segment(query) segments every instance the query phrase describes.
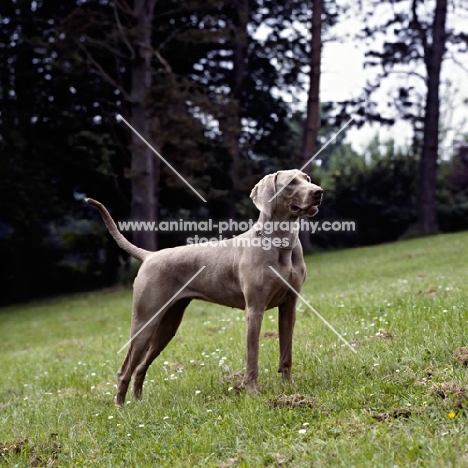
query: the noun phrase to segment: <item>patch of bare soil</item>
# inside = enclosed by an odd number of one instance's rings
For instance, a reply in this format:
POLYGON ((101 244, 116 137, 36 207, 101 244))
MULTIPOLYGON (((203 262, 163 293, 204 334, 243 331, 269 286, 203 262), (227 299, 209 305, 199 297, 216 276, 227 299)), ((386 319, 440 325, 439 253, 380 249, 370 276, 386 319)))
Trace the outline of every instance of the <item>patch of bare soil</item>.
POLYGON ((196 367, 204 367, 204 362, 200 361, 191 360, 190 363, 191 366, 196 367))
POLYGON ((435 373, 433 369, 429 368, 424 371, 424 372, 423 376, 418 379, 414 382, 414 385, 419 386, 417 385, 426 386, 431 383, 433 377, 435 373))
POLYGON ((432 297, 436 295, 437 295, 438 291, 436 287, 435 286, 431 286, 426 290, 422 290, 418 291, 418 294, 421 295, 426 295, 432 297))
POLYGON ((468 346, 464 347, 462 347, 455 350, 454 355, 455 360, 460 364, 464 366, 468 366, 468 346))
POLYGON ((373 337, 371 338, 375 339, 392 340, 395 338, 395 335, 392 333, 383 329, 380 329, 377 334, 373 337))
POLYGON ((172 371, 179 371, 182 369, 184 369, 184 363, 180 362, 169 362, 166 364, 164 364, 164 367, 172 371))
POLYGON ((223 382, 235 382, 242 381, 244 377, 244 374, 241 372, 235 372, 233 373, 228 375, 224 375, 223 378, 223 382))
POLYGON ((234 457, 227 460, 219 465, 218 468, 230 468, 239 464, 240 463, 240 459, 238 457, 234 457))
POLYGON ((221 326, 215 325, 211 325, 210 323, 207 328, 207 332, 211 335, 217 334, 221 331, 223 327, 221 326))
POLYGON ((282 395, 278 397, 275 397, 266 401, 267 405, 275 408, 282 407, 299 408, 299 407, 303 408, 305 407, 312 408, 313 404, 312 400, 307 397, 303 395, 297 394, 291 395, 282 395))
POLYGON ((372 336, 358 337, 354 336, 350 341, 353 346, 356 347, 364 343, 365 342, 376 340, 392 341, 395 337, 395 335, 394 334, 383 329, 379 329, 379 330, 376 334, 372 336))
POLYGON ((456 382, 443 382, 445 383, 437 384, 433 385, 431 392, 439 396, 444 399, 450 396, 458 396, 467 394, 467 388, 464 386, 456 382))
POLYGON ((443 382, 445 383, 437 384, 433 385, 431 392, 436 395, 444 399, 448 399, 453 400, 454 407, 461 408, 465 407, 468 403, 468 388, 456 382, 443 382))
POLYGON ((378 421, 382 422, 383 421, 387 421, 400 418, 404 418, 408 419, 410 417, 414 415, 419 415, 424 413, 425 409, 421 408, 402 407, 400 408, 396 408, 385 412, 372 414, 372 417, 378 421))
POLYGON ((263 466, 269 466, 278 467, 282 465, 287 466, 292 466, 291 461, 292 463, 293 457, 290 455, 286 455, 279 453, 272 453, 270 454, 264 455, 263 460, 263 466))
MULTIPOLYGON (((58 455, 62 447, 56 442, 51 442, 50 444, 30 445, 27 440, 19 440, 12 443, 0 443, 0 463, 2 460, 7 461, 9 456, 13 454, 18 454, 24 451, 29 455, 29 467, 51 467, 55 466, 58 455)), ((55 438, 57 434, 51 434, 51 438, 55 438)))
POLYGON ((245 388, 243 380, 244 378, 244 374, 240 372, 234 372, 234 373, 226 375, 225 374, 222 378, 223 383, 232 383, 234 391, 238 394, 242 392, 245 388))
POLYGON ((6 456, 10 454, 17 454, 21 452, 26 443, 26 441, 24 440, 20 440, 12 443, 0 443, 0 455, 2 456, 6 456))
POLYGON ((278 338, 279 336, 278 332, 274 331, 266 331, 263 335, 264 338, 278 338))
POLYGON ((275 457, 277 463, 280 464, 286 463, 289 461, 291 461, 291 457, 279 453, 275 453, 274 455, 274 459, 275 457))

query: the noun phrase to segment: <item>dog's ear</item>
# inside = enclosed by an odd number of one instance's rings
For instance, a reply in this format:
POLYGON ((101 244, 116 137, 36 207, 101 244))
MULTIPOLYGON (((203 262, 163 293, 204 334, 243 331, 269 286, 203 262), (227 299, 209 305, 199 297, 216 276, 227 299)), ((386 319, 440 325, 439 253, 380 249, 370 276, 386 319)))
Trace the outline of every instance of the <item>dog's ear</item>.
POLYGON ((273 173, 266 176, 258 182, 252 190, 250 196, 255 206, 269 218, 271 217, 276 208, 276 196, 273 200, 269 201, 277 192, 276 187, 277 173, 273 173))

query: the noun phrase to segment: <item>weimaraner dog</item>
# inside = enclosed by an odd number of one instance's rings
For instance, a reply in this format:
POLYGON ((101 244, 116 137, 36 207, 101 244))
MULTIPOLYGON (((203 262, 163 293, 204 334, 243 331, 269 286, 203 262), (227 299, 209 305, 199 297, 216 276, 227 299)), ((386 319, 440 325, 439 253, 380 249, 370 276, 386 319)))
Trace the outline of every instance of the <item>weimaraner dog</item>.
POLYGON ((245 311, 246 327, 246 367, 244 382, 247 392, 255 393, 257 389, 259 338, 264 310, 279 307, 279 342, 280 354, 278 371, 286 379, 291 379, 293 329, 295 324, 297 296, 287 283, 296 291, 300 291, 306 276, 306 271, 301 244, 298 239, 298 231, 284 225, 297 221, 300 216, 315 216, 322 200, 323 190, 311 182, 309 176, 297 170, 287 170, 265 176, 253 189, 250 196, 260 213, 258 224, 240 236, 208 246, 189 245, 152 252, 139 248, 127 241, 118 229, 106 208, 100 202, 87 198, 87 202, 98 208, 110 233, 120 247, 143 263, 134 282, 134 290, 131 335, 132 339, 125 359, 118 373, 116 404, 123 405, 131 378, 134 373, 134 398, 141 398, 143 382, 148 368, 175 335, 183 317, 184 312, 192 299, 199 299, 245 311), (205 267, 184 289, 183 287, 201 268, 205 267), (261 229, 268 224, 276 229, 261 229))

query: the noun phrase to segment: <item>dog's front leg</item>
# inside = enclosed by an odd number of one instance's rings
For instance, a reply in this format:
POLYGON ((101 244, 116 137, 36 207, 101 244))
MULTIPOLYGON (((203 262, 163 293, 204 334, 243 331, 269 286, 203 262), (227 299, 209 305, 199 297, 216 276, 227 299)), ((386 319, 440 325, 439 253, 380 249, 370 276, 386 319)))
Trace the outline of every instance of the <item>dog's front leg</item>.
POLYGON ((257 391, 258 364, 259 342, 261 327, 264 311, 263 309, 256 307, 247 307, 245 311, 246 327, 246 371, 244 379, 245 388, 250 393, 256 393, 257 391))
POLYGON ((278 372, 282 374, 284 380, 291 380, 292 356, 292 348, 293 334, 296 316, 296 304, 297 300, 296 296, 290 296, 284 303, 279 306, 279 334, 280 356, 278 372))

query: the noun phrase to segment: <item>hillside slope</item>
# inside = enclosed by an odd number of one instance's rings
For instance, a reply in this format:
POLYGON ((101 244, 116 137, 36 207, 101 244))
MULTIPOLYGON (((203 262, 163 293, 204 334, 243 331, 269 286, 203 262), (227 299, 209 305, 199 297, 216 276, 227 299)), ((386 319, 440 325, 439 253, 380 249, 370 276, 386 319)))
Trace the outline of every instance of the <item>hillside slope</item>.
POLYGON ((381 246, 317 254, 307 258, 308 276, 303 292, 305 299, 357 350, 355 354, 304 304, 300 303, 294 343, 294 384, 283 384, 276 372, 278 354, 276 310, 266 312, 263 324, 260 358, 260 394, 254 398, 236 390, 244 364, 244 328, 242 312, 196 301, 190 305, 177 336, 149 369, 143 402, 129 402, 121 411, 113 405, 115 375, 125 355, 116 353, 128 339, 131 305, 131 289, 117 289, 53 299, 0 309, 0 340, 2 379, 0 383, 0 456, 10 466, 292 466, 468 466, 468 438, 467 423, 468 379, 467 374, 468 346, 468 232, 423 238, 381 246))

